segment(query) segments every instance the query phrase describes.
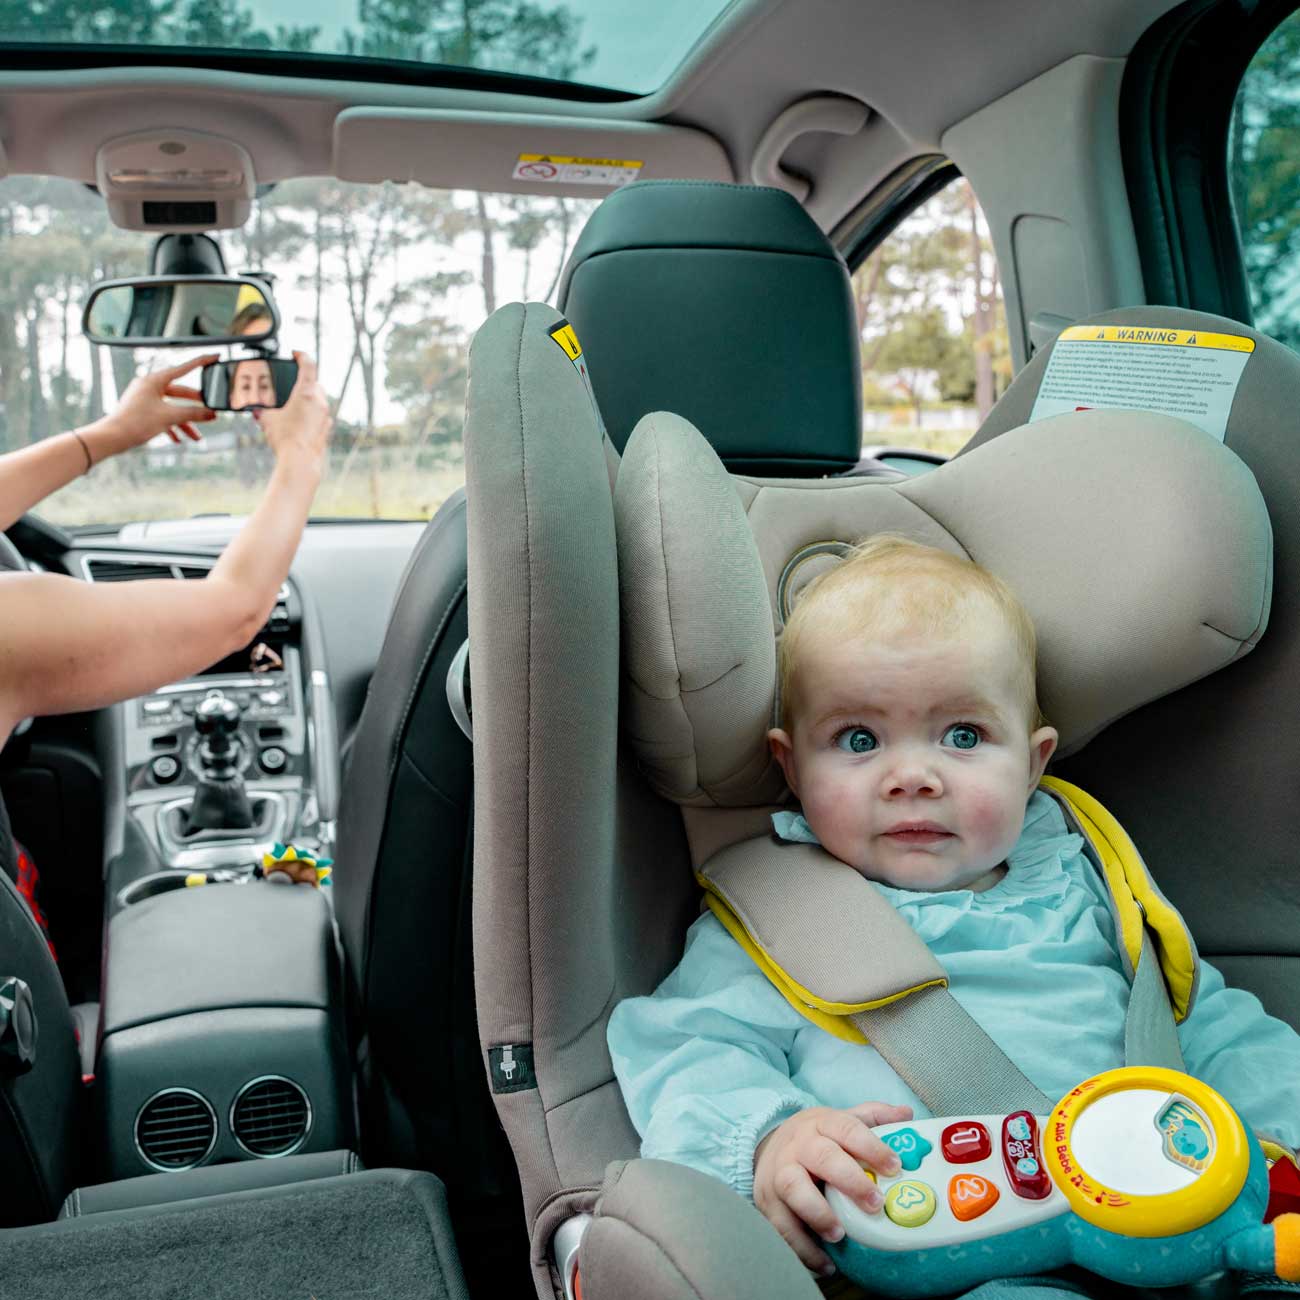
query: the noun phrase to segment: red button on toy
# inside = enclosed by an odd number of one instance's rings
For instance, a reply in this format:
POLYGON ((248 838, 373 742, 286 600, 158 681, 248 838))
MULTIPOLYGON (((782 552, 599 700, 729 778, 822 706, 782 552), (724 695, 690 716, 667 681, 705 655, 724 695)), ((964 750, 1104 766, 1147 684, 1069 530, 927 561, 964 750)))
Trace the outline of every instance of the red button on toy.
POLYGON ((976 1121, 965 1121, 947 1126, 941 1133, 941 1148, 944 1159, 949 1163, 963 1164, 987 1159, 991 1153, 991 1139, 985 1126, 976 1121))
POLYGON ((970 1173, 954 1176, 950 1181, 948 1191, 949 1205, 955 1217, 963 1222, 973 1220, 992 1208, 999 1198, 999 1192, 996 1186, 983 1177, 970 1173))
POLYGON ((1051 1182, 1043 1167, 1038 1142, 1038 1131, 1036 1119, 1030 1111, 1020 1111, 1009 1116, 1003 1121, 1001 1137, 1002 1154, 1005 1170, 1014 1193, 1021 1198, 1039 1200, 1047 1197, 1051 1190, 1051 1182))

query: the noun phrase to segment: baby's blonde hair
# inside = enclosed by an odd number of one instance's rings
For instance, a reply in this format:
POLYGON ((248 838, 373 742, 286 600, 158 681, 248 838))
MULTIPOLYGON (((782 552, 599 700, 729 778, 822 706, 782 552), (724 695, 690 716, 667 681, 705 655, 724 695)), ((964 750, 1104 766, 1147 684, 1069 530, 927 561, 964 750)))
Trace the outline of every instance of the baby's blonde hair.
POLYGON ((778 653, 781 727, 788 729, 798 703, 798 668, 811 642, 822 637, 857 638, 908 631, 935 637, 949 637, 968 627, 972 619, 992 613, 1003 621, 1015 641, 1021 668, 1021 690, 1031 731, 1043 725, 1036 689, 1037 643, 1033 623, 1020 600, 1005 582, 969 559, 892 534, 877 534, 854 547, 843 561, 810 582, 797 599, 780 639, 778 653))

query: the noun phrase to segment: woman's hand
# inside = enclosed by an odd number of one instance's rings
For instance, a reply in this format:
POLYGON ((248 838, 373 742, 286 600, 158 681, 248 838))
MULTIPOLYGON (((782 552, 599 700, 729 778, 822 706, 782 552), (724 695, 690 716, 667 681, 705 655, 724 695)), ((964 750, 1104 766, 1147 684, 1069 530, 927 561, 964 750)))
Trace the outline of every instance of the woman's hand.
POLYGON ((298 364, 298 375, 289 397, 283 407, 263 409, 257 412, 257 419, 279 464, 290 464, 297 468, 314 468, 317 473, 323 473, 327 443, 333 424, 333 419, 325 393, 318 381, 315 361, 305 353, 294 351, 293 356, 298 364))
POLYGON ((218 354, 207 354, 179 365, 138 376, 130 383, 113 412, 80 431, 91 451, 91 459, 95 464, 109 456, 142 444, 164 432, 178 444, 182 435, 196 442, 202 437, 195 425, 215 419, 217 414, 204 406, 199 390, 178 382, 182 377, 200 366, 218 360, 218 354))
POLYGON ((861 1167, 863 1162, 882 1176, 894 1176, 900 1169, 898 1157, 872 1130, 873 1125, 898 1122, 912 1118, 912 1108, 868 1101, 847 1111, 818 1107, 800 1112, 783 1122, 760 1142, 755 1155, 754 1202, 811 1271, 825 1275, 835 1271, 828 1257, 817 1245, 808 1228, 830 1243, 841 1240, 845 1232, 818 1186, 817 1181, 836 1187, 867 1213, 877 1213, 884 1201, 877 1184, 861 1167))

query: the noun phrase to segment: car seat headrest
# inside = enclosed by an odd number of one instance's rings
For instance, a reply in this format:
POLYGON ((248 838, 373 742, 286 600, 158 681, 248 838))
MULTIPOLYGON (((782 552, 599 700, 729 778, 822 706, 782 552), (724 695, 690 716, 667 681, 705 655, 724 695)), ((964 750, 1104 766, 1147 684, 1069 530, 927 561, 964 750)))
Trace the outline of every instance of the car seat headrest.
POLYGON ((621 452, 638 419, 653 410, 672 409, 702 428, 724 462, 736 472, 813 476, 849 469, 859 460, 861 443, 861 372, 856 315, 847 267, 820 229, 790 194, 775 189, 693 181, 649 181, 630 184, 609 196, 592 215, 574 247, 559 289, 558 307, 575 327, 590 360, 593 382, 610 438, 621 452))
POLYGON ((730 476, 700 432, 679 416, 660 412, 642 419, 626 447, 615 490, 624 653, 626 731, 655 790, 680 804, 738 806, 776 802, 785 788, 764 740, 774 716, 776 681, 775 639, 800 588, 848 546, 875 532, 891 531, 970 557, 1008 582, 1025 603, 1039 634, 1039 694, 1044 713, 1061 734, 1061 753, 1078 748, 1112 720, 1226 665, 1252 648, 1266 625, 1271 593, 1272 541, 1267 511, 1251 471, 1219 442, 1186 422, 1150 413, 1095 411, 1060 416, 1012 431, 926 475, 899 483, 852 479, 761 481, 730 476))

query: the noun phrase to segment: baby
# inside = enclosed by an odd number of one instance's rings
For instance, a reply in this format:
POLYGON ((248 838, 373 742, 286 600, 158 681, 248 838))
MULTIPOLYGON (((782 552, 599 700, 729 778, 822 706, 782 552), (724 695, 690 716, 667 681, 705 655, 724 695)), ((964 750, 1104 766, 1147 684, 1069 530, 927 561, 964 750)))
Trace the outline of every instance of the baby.
MULTIPOLYGON (((977 564, 900 538, 874 538, 808 587, 789 618, 779 649, 781 723, 768 740, 803 814, 777 813, 772 821, 781 837, 814 842, 876 884, 947 968, 952 994, 1039 1089, 1055 1098, 1094 1073, 1122 1065, 1128 990, 1105 888, 1053 800, 1036 788, 1058 740, 1037 709, 1034 625, 1010 588, 977 564)), ((844 1231, 817 1184, 835 1185, 867 1212, 879 1212, 883 1198, 862 1164, 889 1177, 899 1162, 870 1127, 931 1114, 872 1047, 839 1039, 799 1015, 710 913, 692 925, 683 960, 651 997, 624 1001, 609 1024, 610 1054, 645 1156, 671 1159, 714 1174, 754 1201, 812 1271, 835 1271, 816 1240, 838 1241, 844 1231)), ((1196 1008, 1178 1029, 1187 1070, 1228 1095, 1250 1125, 1295 1146, 1300 1136, 1293 1081, 1300 1077, 1300 1036, 1203 962, 1196 1008)))

